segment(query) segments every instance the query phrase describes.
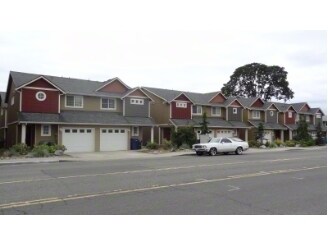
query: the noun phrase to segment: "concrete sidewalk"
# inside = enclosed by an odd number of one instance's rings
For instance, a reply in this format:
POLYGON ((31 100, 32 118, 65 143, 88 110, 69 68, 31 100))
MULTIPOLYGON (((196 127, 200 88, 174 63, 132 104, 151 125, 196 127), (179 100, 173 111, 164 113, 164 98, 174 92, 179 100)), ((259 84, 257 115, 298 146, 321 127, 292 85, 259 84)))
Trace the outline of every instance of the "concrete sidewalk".
MULTIPOLYGON (((173 152, 163 153, 147 153, 139 151, 126 151, 104 152, 76 153, 69 153, 63 156, 58 157, 36 158, 16 158, 0 160, 0 165, 18 164, 31 163, 42 163, 57 162, 78 161, 76 162, 85 161, 105 161, 109 160, 132 159, 160 158, 171 157, 189 155, 195 155, 195 152, 191 150, 186 150, 184 151, 173 152)), ((317 146, 313 147, 309 147, 305 148, 299 147, 287 147, 281 148, 263 149, 259 149, 251 148, 244 153, 247 154, 251 154, 271 152, 292 151, 310 151, 324 149, 328 148, 325 146, 317 146)))

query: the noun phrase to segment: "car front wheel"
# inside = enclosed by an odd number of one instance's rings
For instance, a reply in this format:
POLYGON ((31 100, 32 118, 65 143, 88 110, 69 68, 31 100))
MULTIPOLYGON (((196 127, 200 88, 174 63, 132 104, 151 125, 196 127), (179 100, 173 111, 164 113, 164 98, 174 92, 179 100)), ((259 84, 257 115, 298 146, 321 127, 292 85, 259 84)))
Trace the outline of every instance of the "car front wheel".
POLYGON ((217 153, 217 149, 215 148, 211 148, 209 152, 209 153, 211 156, 215 156, 217 153))
POLYGON ((238 147, 235 152, 238 156, 239 155, 243 153, 243 151, 242 147, 238 147))

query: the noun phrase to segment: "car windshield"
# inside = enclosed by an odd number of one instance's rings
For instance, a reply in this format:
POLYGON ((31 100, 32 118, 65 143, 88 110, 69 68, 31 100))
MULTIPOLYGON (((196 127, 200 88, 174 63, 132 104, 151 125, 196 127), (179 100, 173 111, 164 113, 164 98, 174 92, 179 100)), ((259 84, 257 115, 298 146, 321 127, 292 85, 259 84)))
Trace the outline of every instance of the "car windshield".
POLYGON ((221 139, 219 138, 213 138, 209 140, 209 143, 219 143, 221 139))
POLYGON ((242 139, 234 137, 235 138, 230 138, 234 141, 239 142, 244 142, 242 139))

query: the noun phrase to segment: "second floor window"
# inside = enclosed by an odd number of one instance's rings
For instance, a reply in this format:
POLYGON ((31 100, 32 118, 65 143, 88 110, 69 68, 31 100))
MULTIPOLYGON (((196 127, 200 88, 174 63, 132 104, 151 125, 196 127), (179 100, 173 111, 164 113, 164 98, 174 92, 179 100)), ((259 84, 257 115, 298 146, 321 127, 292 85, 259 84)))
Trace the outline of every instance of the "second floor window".
POLYGON ((192 109, 193 109, 193 114, 202 114, 202 107, 197 105, 194 105, 192 109))
POLYGON ((130 101, 131 104, 143 105, 144 104, 144 100, 142 99, 131 98, 130 101))
POLYGON ((300 121, 299 120, 299 115, 297 113, 296 118, 296 122, 300 121))
POLYGON ((83 108, 83 97, 81 96, 66 96, 66 107, 83 108))
POLYGON ((221 116, 221 107, 212 107, 212 115, 219 116, 221 116))
POLYGON ((187 108, 187 103, 185 102, 176 102, 176 107, 179 108, 187 108))
POLYGON ((290 110, 288 113, 288 118, 292 118, 293 116, 293 114, 290 110))
POLYGON ((233 108, 233 114, 237 114, 238 113, 238 109, 237 108, 233 108))
POLYGON ((252 111, 252 118, 255 119, 260 119, 260 111, 252 111))
POLYGON ((116 105, 115 101, 116 103, 115 99, 109 98, 102 98, 101 101, 101 109, 110 109, 114 110, 116 109, 116 105))
POLYGON ((274 115, 274 111, 270 111, 270 116, 273 117, 274 115))
POLYGON ((310 116, 308 115, 306 115, 306 122, 310 122, 310 116))
POLYGON ((319 113, 320 114, 316 114, 316 118, 320 119, 321 118, 321 114, 319 113))

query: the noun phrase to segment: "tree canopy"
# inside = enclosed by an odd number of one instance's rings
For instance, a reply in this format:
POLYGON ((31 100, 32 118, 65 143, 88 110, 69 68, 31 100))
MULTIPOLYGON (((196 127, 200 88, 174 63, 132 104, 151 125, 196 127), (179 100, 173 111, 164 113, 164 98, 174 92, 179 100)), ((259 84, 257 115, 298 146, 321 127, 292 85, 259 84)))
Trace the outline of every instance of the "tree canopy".
POLYGON ((268 101, 273 97, 277 99, 286 101, 293 98, 294 93, 289 87, 289 83, 287 80, 287 72, 283 67, 275 66, 268 66, 264 64, 256 63, 251 63, 237 68, 231 76, 229 81, 221 87, 221 92, 226 96, 254 97, 261 97, 264 101, 268 101))

